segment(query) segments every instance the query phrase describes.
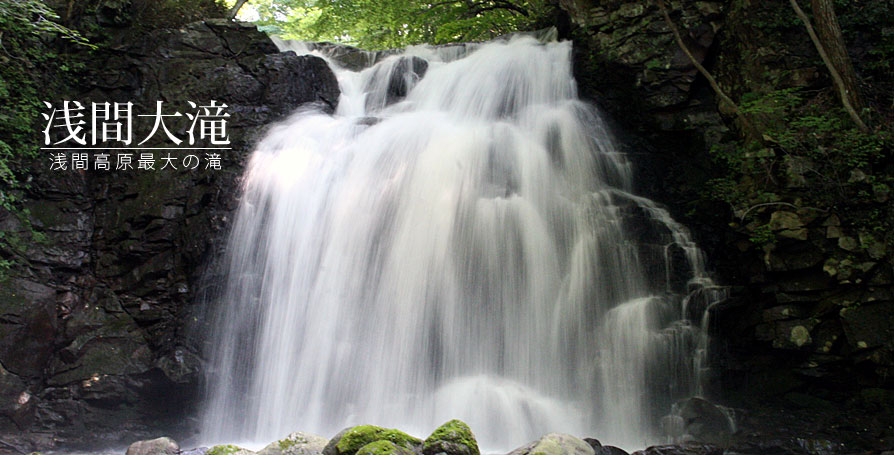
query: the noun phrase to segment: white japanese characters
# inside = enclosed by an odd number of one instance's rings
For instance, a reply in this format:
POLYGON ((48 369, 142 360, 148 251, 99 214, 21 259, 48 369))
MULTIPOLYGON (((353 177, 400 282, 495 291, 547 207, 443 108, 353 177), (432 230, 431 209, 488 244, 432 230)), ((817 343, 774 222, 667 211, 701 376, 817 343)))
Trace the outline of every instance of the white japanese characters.
POLYGON ((50 153, 51 170, 120 170, 211 169, 221 169, 221 154, 209 152, 200 153, 192 151, 229 150, 230 141, 227 131, 228 105, 214 100, 202 105, 192 101, 185 102, 191 110, 183 113, 166 108, 164 101, 156 101, 153 113, 135 113, 133 102, 93 102, 88 106, 78 101, 65 100, 57 105, 44 100, 47 112, 41 114, 46 122, 43 132, 43 150, 65 150, 50 153), (145 136, 135 131, 135 123, 153 126, 145 136), (164 141, 164 145, 145 145, 155 137, 164 141), (164 150, 169 152, 157 157, 153 151, 164 150), (169 150, 191 152, 184 155, 169 150))

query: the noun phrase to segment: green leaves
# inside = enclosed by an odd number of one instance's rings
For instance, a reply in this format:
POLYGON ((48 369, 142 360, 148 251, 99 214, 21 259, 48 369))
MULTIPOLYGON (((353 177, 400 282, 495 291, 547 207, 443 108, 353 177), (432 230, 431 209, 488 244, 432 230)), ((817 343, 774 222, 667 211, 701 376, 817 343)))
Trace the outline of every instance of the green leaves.
POLYGON ((539 19, 546 16, 549 6, 542 0, 440 0, 436 1, 414 0, 253 0, 248 4, 259 13, 261 26, 276 26, 285 38, 308 40, 341 42, 371 49, 392 48, 421 43, 440 44, 451 42, 484 40, 515 31, 533 27, 539 19))

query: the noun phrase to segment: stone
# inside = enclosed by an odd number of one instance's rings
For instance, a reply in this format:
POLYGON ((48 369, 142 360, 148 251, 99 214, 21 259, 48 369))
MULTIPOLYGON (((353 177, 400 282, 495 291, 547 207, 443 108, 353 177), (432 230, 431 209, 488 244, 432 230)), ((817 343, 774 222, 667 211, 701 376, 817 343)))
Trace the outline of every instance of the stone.
POLYGON ((772 213, 768 224, 770 228, 780 236, 800 240, 807 240, 807 230, 804 226, 804 222, 799 217, 796 213, 785 211, 777 211, 772 213))
POLYGON ((797 306, 793 305, 782 305, 773 307, 763 311, 763 320, 767 322, 800 318, 804 316, 803 310, 797 306))
POLYGON ((382 63, 373 70, 377 73, 390 72, 386 78, 378 77, 372 78, 368 81, 372 83, 375 79, 388 81, 385 90, 367 85, 366 89, 369 93, 366 103, 367 110, 380 109, 399 101, 404 98, 415 84, 424 77, 428 68, 428 61, 415 56, 402 57, 390 57, 397 59, 391 64, 382 63))
POLYGON ((728 446, 733 432, 733 426, 730 418, 724 410, 710 402, 701 398, 693 397, 679 402, 674 405, 674 414, 680 416, 685 423, 682 439, 686 440, 688 435, 694 441, 721 446, 728 446))
POLYGON ((156 439, 139 441, 133 443, 127 448, 126 455, 178 455, 180 452, 180 448, 178 443, 169 437, 161 437, 156 439))
POLYGON ((632 455, 721 455, 725 452, 723 448, 708 444, 701 444, 690 442, 680 444, 652 446, 644 450, 634 452, 632 455))
POLYGON ((580 439, 570 435, 559 433, 550 433, 545 435, 539 440, 514 450, 508 455, 595 455, 595 451, 591 445, 580 439))
POLYGON ((268 445, 258 452, 258 455, 320 455, 329 441, 325 438, 314 434, 299 432, 293 432, 283 439, 274 442, 268 445))
POLYGON ((839 248, 843 249, 843 250, 851 252, 856 251, 859 247, 857 240, 852 237, 846 236, 841 236, 838 240, 838 244, 839 248))
POLYGON ((589 444, 594 450, 598 452, 602 447, 602 446, 601 442, 594 438, 583 438, 582 440, 589 444))
POLYGON ((479 455, 480 453, 476 438, 467 424, 459 420, 454 419, 438 427, 423 443, 423 455, 436 455, 440 454, 453 455, 479 455))
POLYGON ((392 442, 387 440, 381 440, 369 443, 360 448, 356 453, 356 455, 413 455, 417 453, 403 446, 399 446, 392 442))
POLYGON ((848 344, 854 348, 861 349, 886 346, 890 349, 894 349, 894 314, 894 307, 890 303, 864 304, 858 306, 843 308, 840 313, 844 330, 848 344))
POLYGON ((225 444, 227 445, 216 445, 210 448, 206 451, 204 455, 255 455, 255 452, 243 448, 235 445, 225 444))
POLYGON ((422 445, 423 441, 398 430, 394 429, 387 429, 371 425, 362 425, 345 429, 332 438, 324 448, 322 452, 325 455, 355 455, 360 448, 370 443, 378 441, 389 441, 393 443, 398 447, 411 450, 419 449, 422 445))

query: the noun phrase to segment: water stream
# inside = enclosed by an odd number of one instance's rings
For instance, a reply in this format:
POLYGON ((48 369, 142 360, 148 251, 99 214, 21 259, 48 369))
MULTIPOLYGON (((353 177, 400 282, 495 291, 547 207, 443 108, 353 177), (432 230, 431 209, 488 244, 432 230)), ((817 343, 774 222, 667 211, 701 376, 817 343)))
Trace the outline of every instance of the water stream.
MULTIPOLYGON (((334 116, 307 107, 269 130, 250 159, 227 254, 228 277, 213 324, 202 435, 206 441, 271 441, 297 430, 329 436, 352 424, 392 426, 423 438, 444 421, 457 417, 469 423, 485 450, 509 450, 553 431, 595 437, 608 444, 637 448, 661 440, 656 423, 676 399, 698 394, 707 340, 701 326, 707 307, 721 295, 705 273, 702 255, 685 230, 656 203, 633 194, 631 163, 618 151, 596 109, 578 99, 571 71, 571 44, 522 36, 492 43, 437 48, 421 46, 390 55, 363 71, 349 71, 330 60, 343 92, 334 116)), ((310 51, 298 44, 282 43, 304 54, 310 51)))

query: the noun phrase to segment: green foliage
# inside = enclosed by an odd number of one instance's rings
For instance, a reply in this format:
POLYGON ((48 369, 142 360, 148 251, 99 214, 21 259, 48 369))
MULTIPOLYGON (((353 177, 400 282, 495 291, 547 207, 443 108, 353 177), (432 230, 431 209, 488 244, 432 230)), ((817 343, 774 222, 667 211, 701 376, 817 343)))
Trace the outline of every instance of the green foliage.
MULTIPOLYGON (((54 85, 60 82, 51 80, 49 75, 63 76, 81 70, 81 65, 62 57, 45 44, 49 41, 58 38, 79 46, 93 48, 80 33, 58 23, 58 16, 40 0, 23 0, 11 2, 0 2, 0 209, 17 216, 24 226, 32 231, 32 240, 40 240, 40 234, 32 230, 26 212, 19 209, 16 195, 22 188, 21 178, 14 170, 23 168, 17 164, 36 157, 38 152, 40 114, 44 107, 41 101, 52 97, 54 85)), ((5 233, 0 238, 0 250, 21 251, 21 239, 13 234, 5 233)), ((0 258, 0 276, 12 265, 12 260, 0 258)))
POLYGON ((768 224, 763 224, 755 227, 751 230, 751 234, 749 238, 749 241, 759 246, 761 246, 774 243, 777 240, 772 230, 768 224))
POLYGON ((748 142, 734 142, 715 147, 712 151, 713 159, 727 170, 725 177, 713 180, 709 186, 710 197, 728 202, 742 219, 752 243, 762 245, 774 242, 773 234, 766 222, 767 214, 778 209, 778 204, 787 204, 820 212, 839 214, 846 223, 857 232, 887 235, 887 242, 891 243, 894 224, 889 197, 894 179, 887 170, 894 164, 894 135, 884 127, 864 133, 855 127, 836 99, 794 88, 787 88, 757 93, 753 92, 743 95, 740 100, 741 111, 759 127, 762 138, 748 142), (781 202, 783 195, 788 202, 781 202))
POLYGON ((42 1, 38 0, 19 0, 0 3, 0 28, 6 30, 6 26, 23 32, 38 35, 43 33, 48 34, 54 34, 81 45, 92 46, 78 31, 73 30, 58 23, 59 16, 42 1))
POLYGON ((309 40, 323 40, 350 44, 372 49, 392 48, 421 43, 439 44, 451 42, 484 40, 515 31, 534 28, 551 10, 546 0, 442 0, 434 1, 412 0, 251 0, 245 8, 252 8, 259 13, 261 26, 273 27, 287 38, 309 40))

